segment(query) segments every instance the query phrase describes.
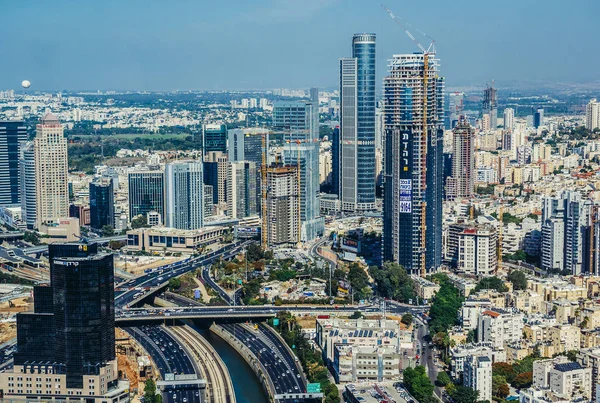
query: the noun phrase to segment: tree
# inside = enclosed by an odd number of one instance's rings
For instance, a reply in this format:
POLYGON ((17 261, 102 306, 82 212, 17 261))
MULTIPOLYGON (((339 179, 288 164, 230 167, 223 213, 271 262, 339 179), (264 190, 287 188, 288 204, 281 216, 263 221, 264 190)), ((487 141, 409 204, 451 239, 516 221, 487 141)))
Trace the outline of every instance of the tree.
POLYGON ((108 237, 113 236, 114 234, 114 228, 110 225, 104 225, 101 230, 103 236, 108 237))
POLYGON ((498 292, 507 292, 508 290, 504 283, 500 278, 494 276, 492 277, 486 277, 479 281, 474 290, 476 292, 487 289, 492 289, 498 292))
POLYGON ((433 395, 434 386, 431 382, 423 366, 418 366, 413 369, 410 367, 405 370, 403 374, 403 381, 405 386, 411 395, 416 398, 420 402, 424 402, 433 395))
POLYGON ((520 389, 529 387, 532 383, 533 377, 533 372, 525 372, 517 375, 514 380, 512 384, 515 388, 520 389))
POLYGON ((147 220, 145 215, 139 215, 137 216, 131 220, 131 227, 132 229, 136 229, 146 227, 148 227, 147 220))
POLYGON ((254 242, 249 245, 248 246, 246 250, 246 256, 249 262, 255 262, 264 258, 264 255, 262 250, 259 244, 255 242, 254 242))
POLYGON ((514 270, 510 271, 507 278, 509 282, 513 283, 513 289, 516 290, 525 290, 527 287, 527 279, 524 272, 520 270, 514 270))
POLYGON ((514 371, 513 365, 509 364, 505 362, 497 362, 492 364, 492 372, 493 376, 500 376, 504 378, 507 382, 512 383, 512 382, 516 376, 515 369, 514 371))
POLYGON ((401 323, 405 324, 407 327, 411 325, 413 322, 413 315, 410 313, 405 313, 401 318, 401 323))
POLYGON ((434 281, 440 284, 440 289, 433 299, 429 314, 431 318, 429 325, 431 333, 445 332, 451 327, 457 324, 458 320, 458 313, 464 300, 455 286, 451 284, 447 275, 443 273, 436 273, 430 278, 434 281))
POLYGON ((147 403, 161 403, 162 401, 162 397, 160 394, 156 395, 156 385, 154 381, 155 380, 149 379, 145 382, 144 393, 144 402, 147 403))
POLYGON ((40 245, 40 241, 39 237, 37 233, 33 231, 25 231, 24 233, 23 240, 36 246, 40 245))
POLYGON ((461 385, 457 385, 451 396, 455 403, 477 403, 478 397, 479 392, 472 389, 468 387, 461 385))
POLYGON ((356 311, 351 315, 350 314, 349 319, 359 319, 363 317, 362 313, 360 311, 356 311))
POLYGON ((369 280, 368 276, 362 267, 356 263, 350 264, 350 266, 347 278, 353 290, 355 290, 359 299, 363 299, 367 298, 363 294, 363 289, 369 285, 369 280))
POLYGON ((371 276, 375 280, 378 292, 381 296, 394 299, 406 303, 415 298, 414 286, 414 282, 403 267, 395 263, 387 262, 383 264, 383 268, 376 266, 369 266, 369 272, 371 276))
POLYGON ((445 372, 439 372, 437 376, 436 382, 438 386, 444 387, 451 383, 451 379, 449 375, 445 372))
POLYGON ((175 277, 169 279, 168 285, 171 290, 178 290, 181 286, 181 281, 179 278, 175 277))
POLYGON ((510 390, 506 378, 500 375, 492 375, 492 393, 494 396, 504 399, 510 392, 510 390))
POLYGON ((474 343, 476 340, 476 330, 474 329, 470 329, 467 334, 466 341, 468 343, 474 343))

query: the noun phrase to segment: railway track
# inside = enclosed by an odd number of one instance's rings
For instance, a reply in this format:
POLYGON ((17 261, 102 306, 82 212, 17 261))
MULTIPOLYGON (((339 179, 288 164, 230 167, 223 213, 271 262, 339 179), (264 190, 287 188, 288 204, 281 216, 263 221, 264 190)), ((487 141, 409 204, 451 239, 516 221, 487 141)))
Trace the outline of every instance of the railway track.
POLYGON ((200 335, 187 326, 168 327, 168 329, 184 343, 186 344, 196 357, 199 368, 207 383, 209 394, 207 401, 213 403, 235 403, 235 394, 229 381, 231 376, 224 370, 224 365, 220 358, 210 346, 204 341, 200 335))

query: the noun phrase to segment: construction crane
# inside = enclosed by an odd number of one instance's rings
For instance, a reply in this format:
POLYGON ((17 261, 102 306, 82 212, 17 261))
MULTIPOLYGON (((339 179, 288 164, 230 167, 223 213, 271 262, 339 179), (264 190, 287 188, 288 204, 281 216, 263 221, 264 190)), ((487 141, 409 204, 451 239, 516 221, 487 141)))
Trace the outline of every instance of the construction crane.
POLYGON ((423 58, 422 97, 423 95, 422 108, 421 153, 421 192, 420 196, 421 200, 419 201, 421 209, 421 233, 420 246, 421 262, 420 273, 423 278, 426 274, 426 223, 427 219, 426 214, 427 204, 425 200, 426 184, 426 174, 427 170, 426 163, 426 159, 428 144, 428 119, 429 63, 429 56, 435 53, 435 40, 423 32, 416 29, 420 34, 431 40, 427 49, 422 45, 410 31, 400 17, 396 16, 389 8, 382 4, 381 6, 390 16, 403 30, 407 35, 423 53, 423 58))
POLYGON ((267 133, 262 133, 262 158, 261 177, 262 181, 261 185, 262 197, 261 209, 262 213, 261 244, 263 251, 268 249, 267 212, 267 147, 267 141, 266 139, 267 133))

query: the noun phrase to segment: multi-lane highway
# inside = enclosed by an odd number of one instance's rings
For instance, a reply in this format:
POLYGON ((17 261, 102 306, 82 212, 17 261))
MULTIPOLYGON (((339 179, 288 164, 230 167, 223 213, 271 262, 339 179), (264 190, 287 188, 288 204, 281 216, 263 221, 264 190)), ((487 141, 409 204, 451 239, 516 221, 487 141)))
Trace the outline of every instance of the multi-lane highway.
POLYGON ((294 360, 285 349, 281 346, 278 340, 276 344, 269 337, 265 335, 264 329, 252 330, 247 325, 237 324, 225 324, 220 326, 237 339, 253 353, 265 368, 275 388, 276 394, 295 393, 305 393, 305 387, 303 379, 294 362, 294 360))
MULTIPOLYGON (((180 374, 197 374, 195 367, 181 344, 162 326, 142 326, 122 328, 127 332, 148 352, 154 361, 163 379, 169 374, 177 375, 180 374)), ((175 389, 165 393, 163 401, 170 402, 200 403, 200 392, 191 390, 183 390, 179 391, 175 389)))

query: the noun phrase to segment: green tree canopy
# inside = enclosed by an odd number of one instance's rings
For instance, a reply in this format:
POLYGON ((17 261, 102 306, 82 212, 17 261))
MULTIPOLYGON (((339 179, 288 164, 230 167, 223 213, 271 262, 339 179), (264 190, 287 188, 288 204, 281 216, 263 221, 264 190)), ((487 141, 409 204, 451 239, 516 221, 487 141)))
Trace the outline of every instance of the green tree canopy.
POLYGON ((447 373, 442 371, 438 373, 436 381, 439 386, 444 387, 452 382, 450 377, 447 373))
POLYGON ((509 290, 504 284, 504 282, 499 278, 494 276, 492 277, 486 277, 479 281, 474 290, 476 292, 487 289, 491 289, 495 290, 499 292, 505 292, 509 290))
POLYGON ((472 389, 468 387, 461 385, 457 385, 455 389, 452 391, 451 396, 455 403, 477 403, 478 397, 479 392, 472 389))
POLYGON ((508 276, 508 280, 512 283, 514 291, 515 290, 525 290, 527 287, 527 280, 524 272, 520 270, 513 270, 509 272, 508 276))
POLYGON ((369 279, 367 274, 363 268, 356 263, 350 265, 348 276, 348 280, 352 288, 353 292, 356 292, 356 296, 360 299, 364 299, 368 297, 363 294, 363 290, 369 286, 369 279))
POLYGON ((401 318, 401 323, 405 324, 406 326, 410 326, 413 322, 413 315, 409 312, 407 313, 405 313, 401 318))
POLYGON ((147 222, 146 216, 144 215, 138 215, 131 220, 131 227, 132 229, 136 229, 146 227, 148 227, 147 222))
POLYGON ((411 299, 415 299, 414 285, 413 281, 404 268, 396 263, 385 262, 382 269, 376 266, 369 266, 369 273, 376 283, 378 292, 381 296, 393 299, 402 302, 407 302, 411 299))
POLYGON ((443 273, 437 273, 432 276, 432 280, 440 284, 440 289, 433 299, 433 302, 430 309, 430 314, 431 320, 429 325, 431 333, 446 332, 451 327, 458 323, 458 312, 462 305, 464 299, 460 294, 457 288, 451 284, 447 275, 443 273))
POLYGON ((254 242, 249 245, 248 246, 246 250, 246 255, 249 262, 255 262, 260 260, 264 258, 264 254, 259 244, 255 242, 254 242))
POLYGON ((412 396, 422 403, 433 396, 434 385, 431 382, 423 366, 416 366, 414 369, 410 367, 403 371, 403 382, 406 388, 412 396))

